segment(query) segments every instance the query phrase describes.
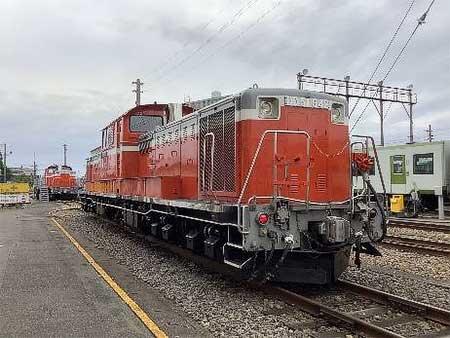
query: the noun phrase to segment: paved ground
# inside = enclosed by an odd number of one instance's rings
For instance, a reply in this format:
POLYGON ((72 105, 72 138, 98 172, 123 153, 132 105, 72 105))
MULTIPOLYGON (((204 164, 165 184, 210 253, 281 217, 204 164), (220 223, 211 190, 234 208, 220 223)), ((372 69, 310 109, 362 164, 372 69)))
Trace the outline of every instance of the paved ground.
MULTIPOLYGON (((54 204, 36 204, 24 209, 0 210, 0 336, 14 337, 39 336, 65 337, 69 336, 84 337, 152 337, 151 333, 84 259, 74 247, 50 221, 46 214, 54 204)), ((100 257, 99 264, 107 263, 105 269, 114 271, 113 277, 146 312, 153 318, 156 313, 156 323, 171 336, 199 336, 198 331, 187 323, 187 319, 183 318, 183 314, 178 314, 160 300, 152 299, 150 289, 127 275, 123 268, 104 257, 100 257), (157 319, 166 319, 160 326, 157 319), (125 285, 121 285, 121 278, 125 280, 125 285)), ((97 261, 95 253, 91 253, 97 261)))

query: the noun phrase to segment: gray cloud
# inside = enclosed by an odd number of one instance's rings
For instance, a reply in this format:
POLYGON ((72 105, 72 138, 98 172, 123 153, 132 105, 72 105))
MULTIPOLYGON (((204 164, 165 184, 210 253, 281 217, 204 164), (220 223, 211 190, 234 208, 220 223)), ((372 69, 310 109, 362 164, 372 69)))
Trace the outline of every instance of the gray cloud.
MULTIPOLYGON (((15 164, 30 164, 36 151, 40 167, 62 160, 62 143, 69 143, 69 159, 80 172, 89 150, 98 144, 100 128, 133 105, 130 81, 138 77, 144 80, 144 101, 179 102, 188 94, 192 99, 208 96, 214 88, 226 93, 236 92, 254 83, 269 87, 296 86, 296 72, 308 67, 311 74, 340 78, 349 73, 354 80, 366 81, 404 13, 410 1, 311 1, 285 0, 270 13, 261 18, 278 1, 272 0, 257 0, 222 32, 217 31, 251 0, 183 1, 179 0, 149 1, 142 0, 95 2, 85 0, 43 1, 7 1, 0 2, 0 42, 0 142, 7 141, 14 153, 10 160, 15 164), (187 57, 200 46, 204 46, 192 56, 187 57)), ((394 86, 405 86, 412 82, 420 100, 415 109, 415 127, 417 138, 423 140, 425 127, 431 122, 439 137, 450 137, 450 114, 447 101, 450 96, 450 30, 447 15, 450 11, 450 2, 437 1, 426 23, 419 30, 387 82, 394 86)), ((401 106, 391 106, 386 123, 386 138, 397 143, 406 140, 408 132, 406 116, 401 106)), ((429 2, 423 0, 416 2, 376 80, 381 77, 429 2)), ((357 127, 358 132, 371 133, 378 137, 378 117, 372 106, 357 127)), ((364 105, 360 104, 356 114, 364 105)))

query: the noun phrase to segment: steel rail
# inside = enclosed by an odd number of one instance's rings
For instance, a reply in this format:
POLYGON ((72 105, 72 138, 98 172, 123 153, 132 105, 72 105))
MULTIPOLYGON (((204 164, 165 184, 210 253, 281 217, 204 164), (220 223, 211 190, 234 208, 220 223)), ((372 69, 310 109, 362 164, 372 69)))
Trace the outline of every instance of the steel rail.
POLYGON ((341 312, 321 303, 318 302, 289 290, 279 287, 269 287, 264 288, 266 292, 274 295, 286 302, 300 307, 304 311, 316 316, 322 315, 332 320, 341 322, 349 326, 359 334, 363 334, 377 338, 403 338, 403 336, 376 325, 363 320, 357 317, 347 313, 341 312))
POLYGON ((440 242, 422 239, 398 236, 394 236, 388 235, 390 236, 386 236, 381 244, 414 249, 422 251, 426 251, 428 252, 441 254, 450 255, 450 243, 446 242, 440 242))
POLYGON ((350 292, 365 296, 371 300, 385 304, 392 304, 399 307, 406 307, 419 312, 420 315, 429 320, 440 323, 446 326, 450 326, 450 311, 427 304, 415 301, 379 290, 350 282, 342 280, 339 280, 336 285, 350 292))
MULTIPOLYGON (((286 302, 300 307, 304 311, 316 316, 322 315, 330 319, 339 321, 349 326, 359 334, 365 334, 371 337, 404 337, 381 326, 363 320, 349 313, 339 311, 321 303, 299 294, 281 287, 266 286, 264 291, 274 295, 286 302)), ((450 326, 450 311, 395 295, 382 291, 350 282, 340 280, 335 284, 343 290, 354 294, 363 296, 371 300, 384 305, 391 305, 396 308, 404 309, 406 308, 424 318, 441 324, 446 326, 450 326)))
POLYGON ((390 219, 389 226, 402 228, 406 228, 419 230, 436 231, 444 233, 450 233, 450 224, 436 223, 424 221, 412 220, 390 219))

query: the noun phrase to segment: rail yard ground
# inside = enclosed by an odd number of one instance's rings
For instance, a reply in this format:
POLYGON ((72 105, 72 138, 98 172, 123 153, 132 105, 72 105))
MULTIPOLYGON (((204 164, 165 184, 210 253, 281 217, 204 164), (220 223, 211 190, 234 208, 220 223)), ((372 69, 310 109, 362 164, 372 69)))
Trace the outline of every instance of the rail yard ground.
MULTIPOLYGON (((0 209, 0 336, 5 337, 47 336, 60 337, 153 337, 152 333, 130 308, 130 304, 122 300, 116 292, 105 282, 55 224, 51 220, 49 213, 52 209, 61 208, 63 204, 49 203, 35 203, 24 208, 0 209)), ((165 301, 143 282, 127 272, 122 265, 105 255, 102 251, 95 248, 95 243, 85 241, 78 233, 76 239, 94 258, 123 288, 132 299, 139 299, 143 311, 156 320, 160 329, 172 336, 191 336, 204 335, 202 328, 187 322, 184 315, 167 306, 165 301)))
MULTIPOLYGON (((239 337, 259 336, 296 337, 357 337, 358 329, 331 319, 324 314, 318 316, 307 312, 293 302, 279 298, 267 291, 250 288, 245 284, 196 264, 107 221, 63 203, 35 203, 22 209, 7 209, 0 212, 0 336, 152 336, 151 329, 140 319, 99 274, 67 237, 62 228, 72 237, 137 304, 159 330, 156 334, 184 337, 222 336, 239 337), (53 216, 62 230, 52 220, 53 216)), ((363 257, 363 264, 360 270, 352 264, 341 278, 348 281, 450 311, 450 260, 448 254, 426 253, 418 250, 381 245, 380 249, 384 257, 363 257)), ((445 324, 392 309, 382 312, 383 307, 359 295, 344 293, 338 288, 303 288, 283 286, 337 310, 363 318, 361 311, 366 311, 364 318, 386 327, 400 336, 411 337, 443 337, 450 334, 445 324)), ((415 237, 450 242, 448 233, 429 230, 393 228, 389 230, 389 235, 415 237)))

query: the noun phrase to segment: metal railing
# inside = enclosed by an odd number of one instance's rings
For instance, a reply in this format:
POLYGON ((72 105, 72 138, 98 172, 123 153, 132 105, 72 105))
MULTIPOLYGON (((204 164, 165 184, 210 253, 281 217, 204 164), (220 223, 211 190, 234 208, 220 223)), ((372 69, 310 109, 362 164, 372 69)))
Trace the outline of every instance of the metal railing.
MULTIPOLYGON (((240 228, 242 226, 241 221, 241 203, 248 186, 251 177, 263 144, 265 139, 268 134, 274 134, 274 151, 276 151, 278 139, 278 134, 283 134, 302 135, 306 137, 307 143, 306 148, 306 153, 308 161, 307 168, 306 181, 306 198, 305 202, 308 208, 310 197, 310 152, 311 138, 309 134, 305 131, 283 130, 266 130, 261 137, 258 144, 257 149, 256 149, 249 169, 247 174, 237 202, 237 223, 240 228)), ((255 198, 259 198, 256 195, 255 198)))
POLYGON ((204 135, 204 138, 202 148, 203 163, 202 174, 202 178, 201 191, 206 192, 211 191, 214 189, 212 187, 214 179, 214 154, 215 140, 215 136, 213 132, 209 132, 204 135), (210 153, 211 159, 210 163, 211 171, 209 178, 210 182, 209 187, 206 187, 205 183, 206 179, 206 170, 207 162, 206 158, 207 144, 208 138, 211 138, 212 140, 211 148, 210 153))

